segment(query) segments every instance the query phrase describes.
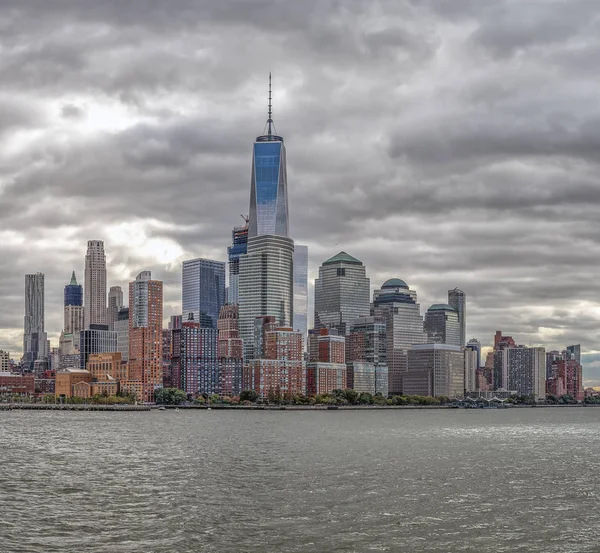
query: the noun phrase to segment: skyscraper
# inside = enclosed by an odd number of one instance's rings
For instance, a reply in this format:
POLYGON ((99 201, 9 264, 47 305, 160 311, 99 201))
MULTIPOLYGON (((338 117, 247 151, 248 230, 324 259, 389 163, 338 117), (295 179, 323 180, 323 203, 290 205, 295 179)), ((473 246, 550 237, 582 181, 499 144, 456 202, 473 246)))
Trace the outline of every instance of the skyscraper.
POLYGON ((460 346, 461 336, 461 326, 459 320, 458 314, 454 308, 446 304, 434 304, 428 310, 425 316, 424 326, 424 330, 427 335, 427 343, 439 343, 460 346))
POLYGON ((85 329, 80 332, 79 346, 80 364, 80 369, 85 369, 90 355, 104 353, 113 353, 118 351, 117 332, 113 331, 109 331, 107 325, 99 325, 93 324, 89 329, 85 329))
POLYGON ((472 350, 477 352, 476 368, 479 369, 481 366, 481 343, 478 339, 474 338, 473 338, 468 341, 466 347, 472 350))
POLYGON ((123 306, 123 294, 122 290, 120 286, 114 286, 110 288, 108 295, 107 322, 110 330, 114 330, 114 325, 118 319, 118 315, 119 311, 123 306))
POLYGON ((566 350, 568 354, 573 359, 579 364, 581 364, 581 348, 580 344, 575 344, 577 345, 573 345, 567 346, 566 350))
POLYGON ((84 327, 83 287, 77 283, 74 270, 70 282, 64 289, 64 321, 63 330, 64 334, 71 334, 76 337, 75 344, 79 343, 79 333, 84 327))
POLYGON ((408 370, 403 377, 403 394, 408 395, 443 396, 454 398, 464 397, 465 387, 465 356, 460 346, 439 343, 415 345, 411 347, 408 353, 408 370))
POLYGON ((283 137, 273 134, 274 126, 272 115, 271 92, 271 75, 269 75, 269 103, 268 118, 266 126, 267 134, 257 137, 253 147, 249 225, 248 239, 264 235, 289 236, 288 196, 287 189, 286 153, 283 137))
POLYGON ((374 314, 385 317, 386 325, 386 353, 389 382, 389 395, 398 395, 402 393, 402 376, 408 369, 408 351, 411 346, 426 343, 426 338, 416 292, 410 289, 402 279, 393 278, 386 281, 379 290, 374 291, 373 302, 374 314))
POLYGON ((315 281, 314 314, 314 328, 318 331, 322 328, 335 328, 343 335, 349 334, 350 324, 355 318, 370 315, 370 280, 366 276, 366 269, 360 261, 343 251, 324 262, 319 269, 319 276, 315 281))
POLYGON ((220 380, 220 394, 228 396, 239 395, 242 390, 243 348, 243 342, 239 335, 239 310, 237 304, 228 304, 222 307, 219 317, 218 324, 218 353, 220 380))
POLYGON ((455 309, 458 315, 458 319, 460 326, 460 345, 464 347, 466 344, 466 293, 458 288, 448 291, 448 304, 455 309))
POLYGON ((106 257, 104 249, 104 242, 97 240, 88 241, 87 251, 85 259, 84 316, 84 326, 87 330, 93 324, 107 325, 107 293, 106 284, 107 280, 106 261, 106 257))
POLYGON ((227 302, 231 304, 239 304, 239 264, 241 255, 247 254, 248 230, 248 221, 246 218, 246 224, 242 226, 237 226, 233 228, 232 235, 232 245, 228 247, 229 273, 228 289, 227 302))
POLYGON ((294 242, 289 236, 286 158, 285 148, 282 137, 274 134, 271 105, 271 86, 269 77, 269 108, 266 134, 256 138, 253 149, 247 254, 240 256, 239 287, 239 318, 240 334, 244 342, 244 356, 246 361, 255 358, 253 335, 254 322, 257 317, 274 316, 278 326, 290 328, 293 323, 293 266, 294 242))
POLYGON ((182 304, 183 320, 187 321, 191 312, 193 316, 193 321, 200 324, 204 328, 217 328, 217 322, 220 310, 225 302, 225 263, 208 259, 198 258, 191 260, 184 261, 182 265, 182 304))
POLYGON ((121 307, 118 312, 117 319, 114 323, 114 330, 117 334, 117 351, 121 353, 123 361, 128 361, 129 357, 129 308, 125 307, 121 307))
POLYGON ((48 346, 47 335, 44 329, 44 273, 25 274, 25 309, 24 324, 23 355, 22 362, 26 370, 33 370, 34 363, 36 360, 45 358, 48 354, 48 346))
POLYGON ((244 356, 246 361, 255 357, 253 337, 255 318, 265 316, 274 316, 278 326, 291 327, 293 320, 293 264, 294 242, 289 238, 272 235, 264 235, 248 239, 248 253, 240 258, 240 293, 239 297, 240 335, 244 342, 244 356))
POLYGON ((295 244, 293 261, 294 269, 294 286, 293 290, 294 296, 293 305, 294 309, 293 316, 293 328, 302 333, 304 348, 306 349, 307 330, 308 298, 308 246, 295 244))
POLYGON ((154 393, 156 389, 162 387, 162 330, 163 308, 163 282, 151 279, 151 271, 144 271, 137 275, 136 280, 129 285, 129 376, 130 380, 140 382, 141 386, 140 400, 150 402, 154 400, 154 393))

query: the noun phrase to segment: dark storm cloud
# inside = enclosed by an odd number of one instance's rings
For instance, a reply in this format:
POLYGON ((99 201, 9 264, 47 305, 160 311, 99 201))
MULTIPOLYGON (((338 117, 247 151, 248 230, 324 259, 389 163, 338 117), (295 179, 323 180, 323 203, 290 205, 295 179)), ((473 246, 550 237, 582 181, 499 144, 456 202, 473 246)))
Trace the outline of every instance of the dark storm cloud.
POLYGON ((423 1, 310 0, 305 2, 155 0, 122 2, 0 0, 2 53, 0 60, 0 295, 0 347, 18 353, 22 337, 23 273, 41 271, 46 274, 46 321, 54 341, 61 328, 61 291, 74 268, 82 281, 86 240, 105 239, 109 265, 109 284, 123 286, 144 268, 165 281, 166 316, 179 310, 180 260, 200 256, 224 259, 232 227, 248 209, 251 144, 266 120, 266 74, 273 70, 275 123, 287 143, 292 233, 297 242, 310 245, 312 278, 320 262, 343 248, 364 261, 374 287, 397 275, 417 289, 422 307, 445 300, 447 290, 459 285, 469 293, 469 333, 489 344, 496 328, 513 335, 518 342, 558 348, 582 341, 588 381, 600 383, 597 324, 600 318, 599 190, 600 106, 597 100, 600 35, 595 3, 583 1, 527 2, 489 0, 423 1))

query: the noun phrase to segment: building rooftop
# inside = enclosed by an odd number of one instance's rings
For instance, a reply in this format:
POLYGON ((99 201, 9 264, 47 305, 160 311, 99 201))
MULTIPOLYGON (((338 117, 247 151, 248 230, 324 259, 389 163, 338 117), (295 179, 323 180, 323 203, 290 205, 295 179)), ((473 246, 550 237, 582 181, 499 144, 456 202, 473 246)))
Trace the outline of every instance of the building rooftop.
POLYGON ((340 262, 353 264, 362 265, 362 262, 350 255, 343 251, 341 251, 336 255, 332 257, 323 263, 323 265, 338 263, 340 262))
POLYGON ((382 288, 382 289, 389 288, 403 288, 408 289, 408 285, 402 279, 396 278, 392 278, 383 283, 382 288))
POLYGON ((454 308, 447 304, 434 304, 430 307, 429 307, 428 311, 450 311, 454 312, 456 311, 454 308))

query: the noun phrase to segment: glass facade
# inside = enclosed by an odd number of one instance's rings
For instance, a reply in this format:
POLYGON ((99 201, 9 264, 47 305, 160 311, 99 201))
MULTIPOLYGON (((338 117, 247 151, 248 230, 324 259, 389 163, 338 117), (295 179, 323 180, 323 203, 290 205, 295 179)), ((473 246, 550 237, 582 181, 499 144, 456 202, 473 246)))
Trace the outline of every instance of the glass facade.
POLYGON ((183 319, 188 321, 191 312, 194 321, 199 323, 204 328, 217 328, 217 322, 220 310, 225 302, 225 262, 199 258, 191 260, 184 261, 182 265, 182 305, 183 319))
POLYGON ((37 273, 25 275, 25 309, 24 324, 23 347, 23 355, 22 360, 25 370, 33 370, 33 366, 35 361, 48 355, 47 334, 44 330, 44 273, 37 273))
POLYGON ((239 261, 241 256, 247 253, 248 229, 248 225, 234 227, 232 234, 232 245, 228 247, 229 275, 228 291, 227 302, 231 304, 239 304, 239 261))
POLYGON ((281 137, 258 137, 254 145, 251 185, 249 228, 249 237, 268 235, 288 236, 288 208, 287 185, 286 158, 285 146, 281 137))
POLYGON ((457 312, 460 329, 459 345, 464 347, 466 344, 466 293, 458 288, 448 291, 448 304, 457 312))
POLYGON ((304 245, 295 245, 294 250, 294 282, 293 286, 294 300, 293 328, 302 333, 303 339, 303 346, 306 350, 307 328, 308 298, 308 247, 304 245))
POLYGON ((458 314, 451 306, 444 304, 435 304, 429 308, 426 314, 424 324, 424 329, 427 335, 427 342, 461 346, 461 326, 459 320, 458 314))
POLYGON ((317 332, 322 328, 336 328, 341 335, 348 335, 351 322, 360 317, 370 315, 370 280, 366 276, 366 269, 360 261, 344 252, 340 253, 326 261, 319 267, 319 276, 315 281, 314 327, 317 332))
MULTIPOLYGON (((413 346, 408 353, 408 374, 432 371, 432 389, 427 389, 435 396, 444 396, 452 398, 459 398, 464 397, 465 385, 465 360, 464 353, 460 346, 456 346, 444 344, 423 344, 413 346)), ((421 393, 413 391, 419 395, 428 395, 424 389, 421 393)))
POLYGON ((64 291, 64 306, 83 306, 83 287, 77 283, 74 270, 69 284, 65 286, 64 291))
POLYGON ((117 352, 117 332, 113 331, 109 331, 107 325, 92 325, 91 329, 82 330, 80 334, 80 368, 85 369, 89 355, 100 353, 110 353, 117 352))

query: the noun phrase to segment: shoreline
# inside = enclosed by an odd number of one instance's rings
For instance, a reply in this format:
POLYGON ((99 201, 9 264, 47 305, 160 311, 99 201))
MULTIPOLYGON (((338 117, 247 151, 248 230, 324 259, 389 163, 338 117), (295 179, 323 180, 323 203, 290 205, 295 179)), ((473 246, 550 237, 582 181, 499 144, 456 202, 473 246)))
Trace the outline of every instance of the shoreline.
POLYGON ((83 411, 109 411, 132 412, 142 412, 162 410, 217 410, 240 411, 339 411, 388 410, 435 410, 446 409, 465 410, 498 409, 502 410, 509 409, 537 408, 600 407, 600 404, 573 404, 564 405, 560 404, 536 405, 515 405, 508 407, 464 408, 447 405, 344 405, 337 406, 319 405, 214 405, 209 406, 199 405, 176 406, 172 405, 113 405, 91 404, 21 404, 0 404, 0 411, 23 410, 83 411))

